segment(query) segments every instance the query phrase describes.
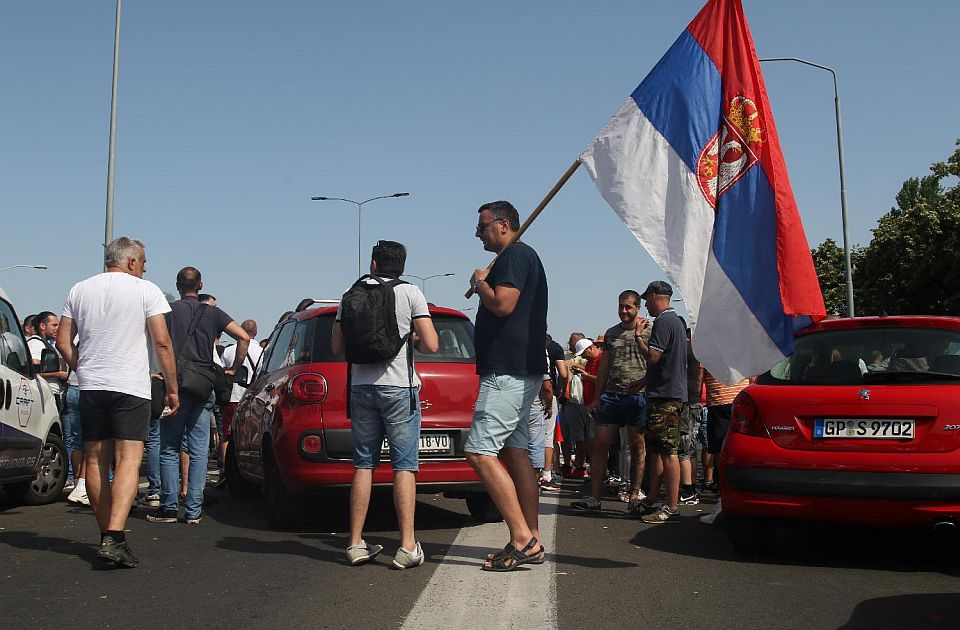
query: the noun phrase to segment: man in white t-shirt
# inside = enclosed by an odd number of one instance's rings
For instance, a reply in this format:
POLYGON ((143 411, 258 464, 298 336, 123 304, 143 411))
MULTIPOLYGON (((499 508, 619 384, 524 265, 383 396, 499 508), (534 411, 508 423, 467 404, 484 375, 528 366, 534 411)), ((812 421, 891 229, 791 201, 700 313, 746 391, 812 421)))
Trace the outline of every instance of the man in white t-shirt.
MULTIPOLYGON (((53 345, 56 339, 59 325, 59 320, 53 312, 44 311, 33 317, 34 334, 27 339, 28 348, 34 365, 40 366, 43 349, 55 349, 53 345)), ((57 402, 58 410, 62 410, 63 402, 62 395, 64 391, 67 374, 66 366, 61 357, 61 370, 39 374, 47 383, 57 402)))
MULTIPOLYGON (((225 466, 227 445, 232 431, 232 423, 237 405, 247 388, 234 382, 229 402, 220 406, 220 442, 219 446, 221 466, 225 466)), ((259 362, 263 351, 256 337, 258 330, 256 320, 248 319, 243 321, 240 325, 250 338, 248 349, 243 364, 248 369, 248 382, 252 380, 254 373, 259 362)), ((237 344, 225 348, 221 362, 227 365, 232 365, 236 356, 237 344)), ((221 470, 219 485, 225 481, 224 471, 221 470)))
POLYGON ((166 383, 165 403, 173 415, 180 407, 173 351, 164 316, 170 308, 160 289, 151 282, 143 280, 146 262, 145 250, 141 241, 121 236, 109 244, 104 252, 107 271, 72 286, 65 302, 57 339, 57 348, 71 369, 77 372, 80 394, 79 408, 85 447, 86 487, 101 533, 98 557, 119 567, 132 568, 139 564, 125 540, 124 526, 138 489, 139 473, 150 418, 151 397, 148 334, 166 383), (111 465, 115 467, 113 482, 108 479, 111 465))
MULTIPOLYGON (((369 561, 382 551, 382 546, 366 543, 361 536, 368 508, 374 469, 379 465, 382 442, 385 436, 389 443, 391 463, 394 473, 394 499, 400 531, 401 543, 392 565, 400 569, 416 567, 424 563, 423 549, 415 537, 414 520, 421 412, 418 393, 420 382, 413 365, 411 344, 424 355, 438 352, 439 342, 424 295, 416 285, 398 282, 393 288, 397 325, 400 338, 410 337, 393 358, 382 362, 351 365, 350 414, 354 450, 353 459, 355 471, 351 486, 350 513, 350 537, 347 553, 348 561, 354 565, 369 561)), ((379 240, 373 249, 369 276, 359 281, 378 286, 381 281, 393 284, 404 271, 406 249, 401 243, 379 240)), ((332 331, 332 348, 335 354, 349 354, 354 350, 344 332, 351 324, 343 321, 342 301, 332 331)))

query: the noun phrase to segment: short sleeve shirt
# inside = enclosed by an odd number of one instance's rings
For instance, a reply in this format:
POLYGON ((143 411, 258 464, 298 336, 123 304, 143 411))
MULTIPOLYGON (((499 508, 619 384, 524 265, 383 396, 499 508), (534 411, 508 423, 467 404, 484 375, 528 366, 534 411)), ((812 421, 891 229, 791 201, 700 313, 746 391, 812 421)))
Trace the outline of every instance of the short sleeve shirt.
POLYGON ((687 398, 687 344, 685 327, 674 309, 670 308, 659 314, 654 321, 648 347, 659 351, 663 354, 658 362, 648 366, 647 395, 650 398, 678 400, 685 402, 687 398))
MULTIPOLYGON (((604 334, 604 352, 608 358, 609 371, 605 391, 614 394, 626 394, 630 385, 646 376, 647 370, 647 362, 641 351, 633 328, 625 329, 619 324, 608 329, 604 334)), ((645 342, 649 344, 651 330, 648 325, 640 335, 645 342)))
MULTIPOLYGON (((351 385, 374 385, 403 387, 408 388, 412 386, 419 389, 421 383, 414 366, 412 376, 409 368, 412 361, 408 354, 408 346, 404 345, 398 354, 390 360, 381 363, 352 365, 351 385)), ((419 287, 413 284, 404 283, 394 286, 395 306, 399 334, 403 337, 410 333, 413 328, 413 320, 420 318, 430 318, 429 308, 424 295, 419 287)), ((336 321, 341 321, 341 312, 338 306, 336 321)), ((376 280, 368 278, 367 283, 375 284, 376 280)), ((384 281, 392 278, 383 277, 384 281)))
POLYGON ((556 341, 550 341, 547 345, 547 354, 549 363, 548 368, 549 373, 555 392, 558 390, 558 381, 559 375, 556 362, 564 360, 564 352, 561 346, 556 341))
MULTIPOLYGON (((36 361, 40 361, 42 356, 43 349, 52 349, 60 356, 59 351, 54 347, 44 341, 38 336, 34 335, 27 340, 28 349, 30 350, 32 360, 36 361)), ((59 379, 55 377, 44 377, 50 388, 52 393, 56 395, 61 393, 63 389, 63 382, 59 379)))
POLYGON ((206 305, 195 332, 191 338, 188 334, 190 325, 196 311, 203 305, 193 296, 189 296, 170 304, 171 311, 167 316, 167 323, 175 355, 201 363, 214 364, 214 343, 233 320, 230 316, 218 307, 206 305))
POLYGON ((477 355, 477 373, 481 375, 490 374, 517 375, 539 375, 545 373, 544 346, 546 335, 548 293, 546 276, 539 257, 533 248, 520 241, 507 248, 500 254, 486 278, 487 283, 492 287, 507 283, 520 290, 520 296, 513 312, 505 317, 498 317, 481 304, 478 308, 475 331, 475 343, 477 355))
POLYGON ((159 288, 149 281, 122 272, 105 272, 74 285, 69 292, 63 308, 63 315, 74 320, 78 333, 78 384, 80 390, 102 390, 123 393, 146 399, 151 399, 147 319, 170 311, 170 307, 159 288))

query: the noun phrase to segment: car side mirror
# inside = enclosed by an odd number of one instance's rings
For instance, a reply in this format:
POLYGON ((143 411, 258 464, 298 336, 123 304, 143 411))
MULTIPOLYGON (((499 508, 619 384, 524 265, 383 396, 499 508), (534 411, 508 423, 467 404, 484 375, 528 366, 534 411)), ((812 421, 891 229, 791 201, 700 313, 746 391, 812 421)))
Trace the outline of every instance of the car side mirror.
POLYGON ((47 373, 60 371, 60 359, 56 351, 48 348, 44 348, 41 353, 39 372, 47 373))
POLYGON ((237 369, 233 379, 234 383, 240 386, 245 388, 249 386, 249 372, 247 366, 242 366, 237 369))

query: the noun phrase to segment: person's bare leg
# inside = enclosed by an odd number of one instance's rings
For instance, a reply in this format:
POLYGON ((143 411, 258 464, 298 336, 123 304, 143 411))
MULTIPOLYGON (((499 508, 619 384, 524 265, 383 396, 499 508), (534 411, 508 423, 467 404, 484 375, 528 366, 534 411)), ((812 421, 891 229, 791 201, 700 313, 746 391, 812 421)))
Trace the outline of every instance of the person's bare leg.
POLYGON ((549 446, 545 446, 544 451, 544 472, 548 471, 552 474, 553 467, 554 451, 552 442, 549 446))
POLYGON ((348 546, 361 544, 363 528, 368 509, 371 492, 373 471, 369 469, 358 469, 354 473, 350 493, 350 536, 348 546))
POLYGON ((682 459, 684 460, 679 460, 680 484, 686 486, 691 486, 693 483, 693 459, 682 459))
POLYGON ((663 456, 652 452, 652 457, 647 463, 647 471, 649 482, 649 493, 647 501, 652 504, 659 498, 661 479, 664 473, 663 456))
POLYGON ((86 490, 99 527, 101 532, 108 531, 112 503, 111 488, 109 480, 109 470, 114 458, 114 444, 112 440, 85 442, 85 468, 87 472, 86 483, 86 490))
POLYGON ((394 478, 393 498, 399 526, 402 548, 413 553, 416 547, 415 526, 416 486, 415 474, 410 471, 395 471, 394 478))
POLYGON ((180 473, 181 485, 179 493, 180 500, 184 500, 187 495, 188 489, 189 459, 189 455, 188 452, 182 450, 179 452, 180 468, 180 473))
POLYGON ((634 500, 638 498, 645 469, 645 440, 642 428, 632 426, 628 428, 628 441, 630 452, 631 487, 629 500, 634 500))
POLYGON ((144 449, 144 442, 137 440, 114 440, 114 477, 111 489, 112 504, 109 513, 109 528, 102 531, 123 531, 132 505, 137 495, 139 480, 139 475, 144 449))
POLYGON ((702 455, 702 462, 704 478, 704 484, 711 484, 714 480, 714 454, 707 452, 705 448, 702 455))
POLYGON ((539 490, 537 482, 536 472, 532 466, 526 449, 510 448, 504 448, 501 452, 501 457, 506 465, 509 474, 514 484, 519 505, 530 536, 523 540, 520 548, 526 545, 531 537, 535 537, 540 541, 540 534, 538 525, 539 511, 539 490))
MULTIPOLYGON (((522 549, 528 544, 532 534, 520 505, 516 487, 514 481, 496 457, 467 452, 465 457, 478 474, 487 492, 500 512, 509 530, 511 541, 517 549, 522 549)), ((527 459, 527 467, 532 472, 532 467, 527 459)), ((522 454, 527 457, 524 449, 522 454)))
POLYGON ((593 449, 591 455, 592 466, 591 475, 591 496, 598 500, 602 499, 602 489, 607 467, 607 454, 611 444, 620 428, 613 425, 598 425, 596 429, 596 438, 592 440, 593 449))
POLYGON ((73 451, 70 455, 72 468, 74 472, 74 478, 77 483, 82 479, 84 479, 85 471, 85 465, 84 456, 82 451, 73 451))
POLYGON ((663 478, 665 489, 665 498, 667 506, 671 508, 676 509, 678 505, 680 478, 680 463, 677 454, 671 455, 662 455, 661 458, 663 465, 663 478))

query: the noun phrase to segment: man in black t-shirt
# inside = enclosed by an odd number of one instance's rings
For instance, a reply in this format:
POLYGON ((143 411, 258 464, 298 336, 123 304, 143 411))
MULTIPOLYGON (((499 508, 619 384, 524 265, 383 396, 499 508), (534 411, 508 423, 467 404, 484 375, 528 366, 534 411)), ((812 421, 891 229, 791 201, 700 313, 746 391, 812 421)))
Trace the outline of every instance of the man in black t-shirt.
POLYGON ((664 281, 653 281, 641 296, 650 315, 655 318, 648 344, 641 336, 642 328, 638 327, 636 341, 647 362, 647 404, 646 409, 647 449, 651 456, 648 462, 650 496, 641 503, 639 513, 651 512, 641 517, 645 523, 662 523, 675 521, 678 510, 680 471, 678 452, 680 444, 680 414, 687 397, 687 345, 685 325, 671 306, 672 287, 664 281), (666 494, 664 504, 654 507, 662 476, 666 494))
MULTIPOLYGON (((178 413, 160 418, 160 452, 161 506, 146 516, 148 521, 162 523, 177 522, 180 484, 180 457, 181 443, 186 439, 189 457, 188 487, 184 503, 184 516, 186 523, 200 523, 203 501, 203 492, 206 480, 211 422, 205 408, 207 400, 180 389, 181 405, 178 413)), ((224 331, 238 341, 234 363, 225 370, 227 375, 234 375, 245 359, 250 337, 231 317, 217 307, 198 302, 198 292, 203 286, 200 271, 193 267, 185 267, 178 273, 176 284, 181 299, 171 304, 171 311, 166 316, 175 355, 205 366, 213 366, 214 343, 224 331), (204 308, 194 334, 189 336, 189 328, 197 311, 204 308)))
POLYGON ((470 432, 465 445, 466 458, 478 474, 509 528, 511 541, 502 551, 489 555, 482 569, 494 571, 508 571, 527 562, 540 563, 545 556, 538 527, 539 493, 536 476, 528 456, 530 407, 540 390, 547 367, 544 348, 547 308, 547 281, 539 256, 530 246, 515 240, 520 218, 515 208, 505 200, 481 205, 476 232, 486 250, 498 254, 491 270, 476 269, 470 282, 480 299, 475 330, 479 392, 470 432))

